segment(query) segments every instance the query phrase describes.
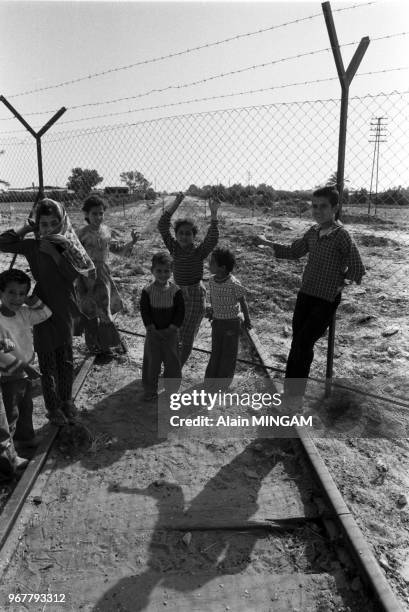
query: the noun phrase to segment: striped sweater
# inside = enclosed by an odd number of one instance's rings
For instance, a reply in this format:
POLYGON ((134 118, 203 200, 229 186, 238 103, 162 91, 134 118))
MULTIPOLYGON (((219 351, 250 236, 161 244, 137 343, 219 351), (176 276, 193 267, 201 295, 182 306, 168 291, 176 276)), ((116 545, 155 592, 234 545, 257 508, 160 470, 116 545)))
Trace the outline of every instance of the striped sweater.
POLYGON ((174 264, 174 268, 173 272, 175 281, 179 286, 194 285, 200 282, 203 276, 204 260, 212 251, 216 245, 219 237, 218 221, 212 219, 207 233, 203 241, 198 245, 193 244, 189 247, 185 248, 180 247, 176 239, 171 235, 170 230, 171 216, 168 211, 165 211, 158 222, 158 228, 164 242, 173 258, 174 264))
POLYGON ((169 281, 165 286, 157 285, 154 281, 142 289, 140 304, 140 309, 143 322, 146 327, 153 324, 157 330, 168 328, 172 324, 179 328, 183 322, 185 313, 183 296, 181 290, 173 283, 169 281))

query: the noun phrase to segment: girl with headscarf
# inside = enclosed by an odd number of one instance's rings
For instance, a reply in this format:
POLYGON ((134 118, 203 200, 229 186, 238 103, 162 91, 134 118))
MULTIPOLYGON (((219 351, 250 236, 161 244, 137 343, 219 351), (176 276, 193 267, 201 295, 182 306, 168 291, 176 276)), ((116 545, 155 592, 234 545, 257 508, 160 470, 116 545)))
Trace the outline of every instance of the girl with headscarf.
POLYGON ((28 262, 36 284, 33 294, 37 295, 53 312, 50 318, 34 327, 34 347, 38 355, 39 366, 41 371, 43 394, 48 418, 54 425, 63 425, 76 418, 76 410, 72 397, 72 388, 74 376, 72 344, 74 318, 80 316, 74 286, 74 282, 78 276, 95 276, 95 267, 76 235, 63 205, 53 200, 47 198, 39 201, 34 210, 34 222, 29 220, 23 227, 17 230, 8 230, 0 235, 0 251, 24 255, 28 262), (34 232, 34 238, 23 239, 29 232, 34 232))

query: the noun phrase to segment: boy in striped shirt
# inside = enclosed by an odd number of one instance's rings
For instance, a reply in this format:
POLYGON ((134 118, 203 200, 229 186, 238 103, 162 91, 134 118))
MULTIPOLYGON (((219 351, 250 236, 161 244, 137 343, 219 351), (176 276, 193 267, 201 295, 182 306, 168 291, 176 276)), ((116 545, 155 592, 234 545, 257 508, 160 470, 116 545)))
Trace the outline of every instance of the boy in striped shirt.
POLYGON ((261 236, 259 242, 273 248, 276 258, 297 259, 308 253, 309 257, 303 273, 301 288, 298 294, 292 321, 293 335, 291 347, 287 362, 284 389, 288 406, 297 409, 302 408, 302 402, 314 354, 313 349, 317 340, 324 335, 341 300, 341 293, 345 285, 345 281, 360 283, 365 271, 357 246, 341 223, 335 220, 339 202, 339 192, 333 187, 324 187, 313 192, 312 215, 317 223, 308 229, 304 235, 288 246, 275 243, 261 236))
POLYGON ((212 323, 212 345, 210 359, 204 376, 208 381, 206 388, 214 387, 216 383, 210 383, 208 379, 220 379, 216 385, 218 390, 227 389, 231 383, 234 376, 238 351, 241 324, 241 320, 244 316, 244 326, 248 329, 252 328, 245 296, 245 289, 237 278, 231 274, 235 265, 235 255, 227 248, 216 248, 212 254, 209 265, 210 271, 213 275, 209 280, 210 300, 211 306, 208 310, 208 316, 212 323))
POLYGON ((34 447, 37 443, 34 431, 32 417, 33 409, 31 379, 41 376, 31 365, 34 360, 33 335, 32 330, 33 326, 43 322, 51 316, 51 310, 35 295, 28 297, 31 284, 29 276, 20 270, 12 269, 0 273, 0 324, 7 332, 8 336, 14 344, 14 348, 8 355, 9 359, 14 358, 9 364, 3 364, 1 376, 1 385, 3 401, 5 406, 10 432, 16 444, 27 447, 34 447))
POLYGON ((183 322, 185 311, 183 295, 179 287, 169 280, 172 273, 172 258, 166 253, 156 253, 152 259, 151 270, 154 280, 142 290, 140 302, 140 310, 143 322, 146 328, 142 374, 142 379, 144 390, 144 401, 152 401, 157 400, 158 380, 162 364, 164 365, 164 374, 165 390, 171 392, 177 392, 180 384, 181 374, 181 368, 178 343, 178 332, 183 322))

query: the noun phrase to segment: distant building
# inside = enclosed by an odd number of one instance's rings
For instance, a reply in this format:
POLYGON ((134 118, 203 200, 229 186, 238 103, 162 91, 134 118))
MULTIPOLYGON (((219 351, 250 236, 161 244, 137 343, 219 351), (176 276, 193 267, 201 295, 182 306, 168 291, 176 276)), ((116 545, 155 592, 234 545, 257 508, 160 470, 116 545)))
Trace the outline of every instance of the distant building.
MULTIPOLYGON (((1 194, 0 201, 19 202, 34 202, 38 195, 38 187, 32 186, 33 187, 17 188, 9 188, 5 190, 0 189, 1 194)), ((44 186, 44 196, 57 201, 68 203, 76 199, 76 195, 74 191, 66 188, 67 187, 62 187, 44 186)), ((4 183, 1 180, 0 183, 4 183)))
POLYGON ((105 187, 104 190, 104 194, 111 197, 123 197, 129 195, 130 191, 128 186, 111 186, 109 187, 105 187))

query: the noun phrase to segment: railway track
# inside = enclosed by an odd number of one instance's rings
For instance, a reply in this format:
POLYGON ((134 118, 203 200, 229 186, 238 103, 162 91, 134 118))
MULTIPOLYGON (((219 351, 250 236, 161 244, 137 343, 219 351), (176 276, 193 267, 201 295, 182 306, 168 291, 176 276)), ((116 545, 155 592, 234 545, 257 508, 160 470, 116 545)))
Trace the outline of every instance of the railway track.
MULTIPOLYGON (((368 588, 374 595, 377 602, 385 612, 399 611, 401 607, 387 581, 369 546, 331 476, 313 440, 304 428, 297 425, 296 429, 299 441, 317 478, 330 509, 331 515, 330 519, 323 517, 328 534, 332 541, 339 539, 345 541, 359 569, 360 574, 368 588), (334 526, 339 535, 334 537, 334 526)), ((251 343, 257 352, 262 364, 267 365, 268 361, 255 332, 249 330, 248 335, 251 343)), ((266 368, 266 374, 270 376, 270 370, 266 368)))
MULTIPOLYGON (((33 496, 58 434, 58 428, 52 428, 23 475, 0 516, 0 544, 3 554, 3 585, 20 575, 23 583, 32 575, 37 576, 38 592, 48 583, 48 593, 66 593, 66 604, 47 603, 8 605, 6 600, 0 603, 0 610, 87 610, 97 612, 156 610, 163 606, 173 610, 271 612, 354 609, 350 607, 326 607, 327 599, 318 604, 309 578, 317 581, 319 564, 310 551, 318 547, 320 562, 335 567, 336 581, 361 579, 365 586, 365 594, 358 609, 398 612, 402 609, 327 469, 312 439, 303 428, 297 428, 297 437, 289 441, 258 440, 242 445, 239 440, 228 455, 227 442, 195 444, 172 441, 173 446, 181 448, 179 455, 188 454, 192 474, 177 469, 179 458, 165 447, 163 460, 157 471, 159 478, 147 483, 144 474, 150 464, 153 448, 161 448, 162 443, 152 431, 153 419, 142 410, 124 426, 130 437, 119 441, 107 423, 115 416, 119 422, 126 419, 130 401, 135 402, 134 369, 114 366, 104 378, 107 386, 105 395, 97 404, 98 415, 87 426, 97 426, 104 415, 106 424, 96 436, 105 443, 99 468, 98 454, 92 455, 92 470, 98 474, 98 482, 84 480, 83 474, 60 459, 62 474, 69 469, 69 478, 78 478, 77 489, 73 490, 70 509, 77 514, 67 519, 67 510, 56 508, 55 522, 62 528, 60 548, 73 545, 86 569, 87 576, 81 577, 76 568, 63 584, 61 575, 66 574, 68 562, 59 558, 54 545, 46 536, 33 540, 30 572, 22 549, 29 529, 41 525, 46 534, 52 500, 41 504, 43 514, 32 521, 34 497, 47 500, 47 488, 59 480, 58 470, 49 469, 39 488, 41 496, 33 496), (136 567, 124 572, 123 566, 130 568, 129 558, 119 553, 121 564, 89 563, 89 555, 110 554, 109 546, 116 550, 120 541, 126 550, 126 540, 132 540, 136 532, 136 540, 131 548, 139 552, 141 539, 146 554, 146 540, 150 537, 148 569, 141 584, 136 567), (34 560, 46 549, 51 562, 33 574, 34 560), (244 553, 255 558, 256 575, 251 573, 251 563, 242 560, 244 553), (141 458, 139 450, 144 448, 146 465, 135 477, 141 458), (123 462, 125 456, 130 467, 109 471, 116 462, 123 462), (96 498, 102 505, 94 512, 87 496, 96 498), (133 446, 130 442, 134 425, 137 429, 138 443, 133 446), (301 483, 296 470, 305 465, 311 474, 302 473, 301 483), (43 576, 49 565, 55 572, 46 581, 43 576), (266 556, 271 556, 272 572, 267 572, 266 556), (188 556, 190 571, 178 559, 188 556), (97 586, 85 588, 84 582, 91 583, 94 577, 97 586), (112 541, 106 534, 109 527, 115 533, 112 541), (83 551, 84 537, 92 550, 83 551), (90 524, 99 526, 96 534, 90 531, 90 524), (107 415, 109 401, 116 405, 107 415), (237 554, 232 552, 235 542, 239 542, 237 554), (160 566, 166 578, 158 579, 160 566), (276 558, 272 549, 281 551, 276 558), (169 478, 168 467, 175 478, 169 478), (135 518, 123 520, 132 513, 135 518)), ((272 369, 256 334, 251 331, 247 335, 250 353, 257 356, 261 370, 269 377, 272 369)), ((84 384, 92 384, 94 359, 85 360, 76 378, 74 392, 78 397, 84 384)), ((242 358, 243 365, 254 364, 254 358, 242 358)), ((327 579, 317 589, 331 585, 327 579)), ((89 469, 88 458, 81 461, 89 469)), ((22 592, 23 584, 19 584, 16 592, 22 592)), ((149 467, 149 478, 156 472, 149 467)))
MULTIPOLYGON (((35 455, 30 462, 11 494, 0 516, 0 552, 4 545, 27 497, 34 485, 40 473, 59 431, 58 427, 50 425, 48 433, 43 439, 35 455)), ((75 379, 73 386, 73 398, 76 399, 86 378, 90 371, 94 363, 95 357, 91 356, 84 360, 75 379)))

